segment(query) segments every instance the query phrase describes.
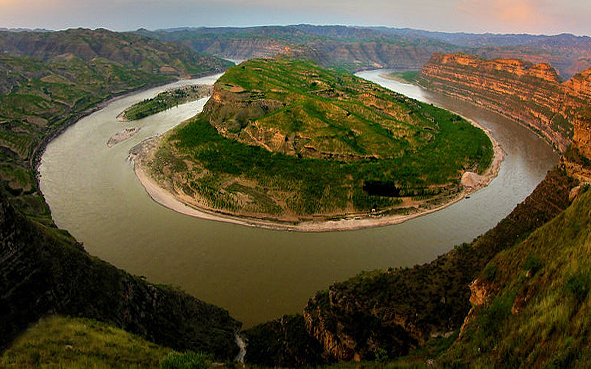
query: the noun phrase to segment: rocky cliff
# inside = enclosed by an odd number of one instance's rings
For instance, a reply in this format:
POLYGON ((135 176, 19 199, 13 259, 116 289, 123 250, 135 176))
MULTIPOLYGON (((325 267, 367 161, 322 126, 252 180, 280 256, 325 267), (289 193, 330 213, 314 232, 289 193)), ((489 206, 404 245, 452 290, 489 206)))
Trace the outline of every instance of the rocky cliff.
POLYGON ((590 68, 576 75, 568 81, 564 83, 565 96, 569 97, 566 101, 566 108, 570 110, 574 116, 573 122, 574 128, 573 143, 586 158, 591 158, 591 68, 590 68))
POLYGON ((431 89, 469 101, 499 112, 517 121, 528 125, 533 129, 543 135, 559 149, 563 151, 572 142, 588 151, 589 126, 585 108, 589 106, 591 99, 591 68, 572 77, 569 81, 562 83, 555 69, 547 64, 535 64, 517 59, 500 59, 488 60, 466 54, 434 54, 430 60, 422 69, 419 78, 420 82, 431 89))
POLYGON ((314 340, 305 338, 297 324, 291 324, 288 330, 283 322, 271 322, 256 328, 251 335, 258 342, 263 341, 262 337, 287 349, 270 352, 258 349, 247 354, 247 362, 273 364, 294 362, 305 357, 308 365, 320 362, 360 360, 371 360, 386 356, 392 358, 404 355, 435 337, 449 337, 459 330, 471 308, 471 282, 477 278, 486 264, 500 251, 511 247, 518 241, 562 212, 569 204, 569 193, 576 183, 561 170, 553 170, 527 199, 516 207, 511 214, 491 230, 471 243, 458 246, 452 251, 429 263, 411 268, 393 269, 363 273, 346 281, 334 284, 326 291, 319 292, 309 300, 303 315, 307 332, 314 340), (307 347, 316 347, 315 339, 321 346, 323 353, 316 350, 305 350, 306 355, 293 349, 297 342, 306 342, 307 347))

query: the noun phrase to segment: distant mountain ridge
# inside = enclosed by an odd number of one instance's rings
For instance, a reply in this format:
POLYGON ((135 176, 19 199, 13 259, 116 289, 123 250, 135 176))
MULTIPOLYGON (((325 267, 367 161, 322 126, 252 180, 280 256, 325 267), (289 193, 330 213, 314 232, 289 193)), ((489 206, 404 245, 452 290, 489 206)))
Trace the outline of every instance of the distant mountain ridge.
POLYGON ((180 28, 164 30, 150 31, 144 29, 136 31, 144 35, 170 41, 180 42, 198 51, 229 58, 242 59, 275 55, 285 49, 306 49, 309 57, 326 67, 332 66, 345 68, 351 71, 373 68, 412 69, 418 70, 427 62, 433 52, 449 53, 459 52, 491 58, 514 57, 537 63, 543 62, 549 63, 558 69, 562 78, 566 79, 591 66, 591 37, 563 34, 550 36, 542 35, 513 35, 450 33, 380 27, 320 26, 302 24, 290 26, 272 26, 237 28, 180 28))
POLYGON ((118 33, 103 29, 92 30, 79 28, 56 32, 0 32, 0 53, 17 57, 25 56, 52 62, 75 57, 87 61, 97 58, 102 58, 151 73, 189 76, 201 73, 217 66, 220 71, 222 62, 211 57, 198 54, 186 47, 166 42, 160 42, 150 38, 128 33, 118 33))

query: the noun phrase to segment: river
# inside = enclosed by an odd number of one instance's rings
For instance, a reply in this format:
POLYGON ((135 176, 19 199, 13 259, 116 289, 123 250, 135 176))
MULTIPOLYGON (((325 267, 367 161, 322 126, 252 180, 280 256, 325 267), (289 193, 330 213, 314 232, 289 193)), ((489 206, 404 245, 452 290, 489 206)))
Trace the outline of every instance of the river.
MULTIPOLYGON (((48 145, 40 165, 40 184, 56 224, 82 242, 87 251, 133 274, 145 276, 152 282, 176 285, 200 299, 228 309, 232 316, 249 326, 288 314, 301 312, 307 301, 316 291, 328 288, 331 283, 344 280, 364 270, 412 265, 430 261, 461 243, 470 241, 494 226, 528 195, 558 161, 550 146, 530 131, 499 115, 462 102, 429 93, 418 87, 380 78, 384 71, 369 71, 359 75, 412 97, 444 107, 476 121, 490 131, 507 153, 497 178, 486 188, 443 210, 396 225, 352 231, 320 233, 299 233, 268 230, 193 218, 174 212, 152 201, 135 176, 132 165, 127 159, 129 150, 144 139, 164 132, 201 110, 207 99, 183 105, 138 121, 123 123, 116 120, 117 115, 131 104, 156 95, 163 87, 132 94, 112 101, 103 109, 83 118, 48 145), (124 128, 142 127, 135 136, 111 148, 105 144, 112 135, 124 128)), ((175 84, 212 83, 217 77, 213 76, 175 84)))

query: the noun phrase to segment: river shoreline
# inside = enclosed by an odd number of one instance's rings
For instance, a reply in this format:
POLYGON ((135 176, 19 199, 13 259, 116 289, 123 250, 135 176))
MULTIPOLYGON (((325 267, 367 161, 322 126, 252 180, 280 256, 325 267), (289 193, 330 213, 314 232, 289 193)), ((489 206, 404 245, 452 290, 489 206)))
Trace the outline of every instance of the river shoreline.
POLYGON ((498 175, 505 153, 498 142, 494 138, 490 132, 475 122, 467 119, 470 123, 483 130, 492 142, 494 154, 491 164, 483 174, 479 175, 474 173, 466 172, 462 178, 463 190, 450 201, 440 206, 424 210, 413 208, 418 212, 404 215, 374 215, 370 213, 348 215, 338 220, 330 220, 290 222, 234 215, 222 212, 212 208, 200 207, 185 202, 171 189, 166 189, 152 176, 146 162, 159 147, 159 143, 167 134, 150 138, 131 149, 129 159, 133 164, 136 176, 152 200, 169 209, 185 215, 203 219, 280 231, 307 232, 322 232, 347 231, 392 225, 397 224, 441 210, 467 197, 471 194, 487 186, 498 175))

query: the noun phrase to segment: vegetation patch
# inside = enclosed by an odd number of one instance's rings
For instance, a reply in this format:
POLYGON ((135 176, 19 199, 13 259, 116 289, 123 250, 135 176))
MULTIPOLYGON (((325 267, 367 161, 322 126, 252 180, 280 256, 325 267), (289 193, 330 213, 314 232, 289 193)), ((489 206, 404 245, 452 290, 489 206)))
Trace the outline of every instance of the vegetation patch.
POLYGON ((591 193, 587 191, 579 196, 567 210, 534 232, 522 242, 498 254, 492 261, 497 267, 496 290, 491 303, 476 310, 474 317, 468 325, 466 334, 439 360, 443 366, 466 365, 473 367, 495 367, 499 366, 524 367, 588 367, 591 363, 589 345, 591 334, 589 328, 591 312, 591 304, 589 299, 591 260, 589 254, 591 193))
POLYGON ((192 85, 159 93, 156 97, 150 99, 146 99, 127 108, 122 114, 123 118, 130 121, 140 119, 166 110, 176 106, 203 98, 211 93, 211 87, 207 85, 192 85))
POLYGON ((55 316, 43 319, 31 328, 14 342, 10 349, 5 352, 0 360, 0 367, 7 368, 40 367, 49 368, 127 368, 131 367, 142 368, 157 368, 162 360, 166 360, 168 355, 172 350, 149 342, 142 338, 106 324, 88 319, 59 317, 55 316))
POLYGON ((408 83, 413 83, 417 82, 418 76, 419 78, 420 71, 404 71, 400 72, 394 72, 389 74, 390 77, 394 79, 402 81, 408 83))

